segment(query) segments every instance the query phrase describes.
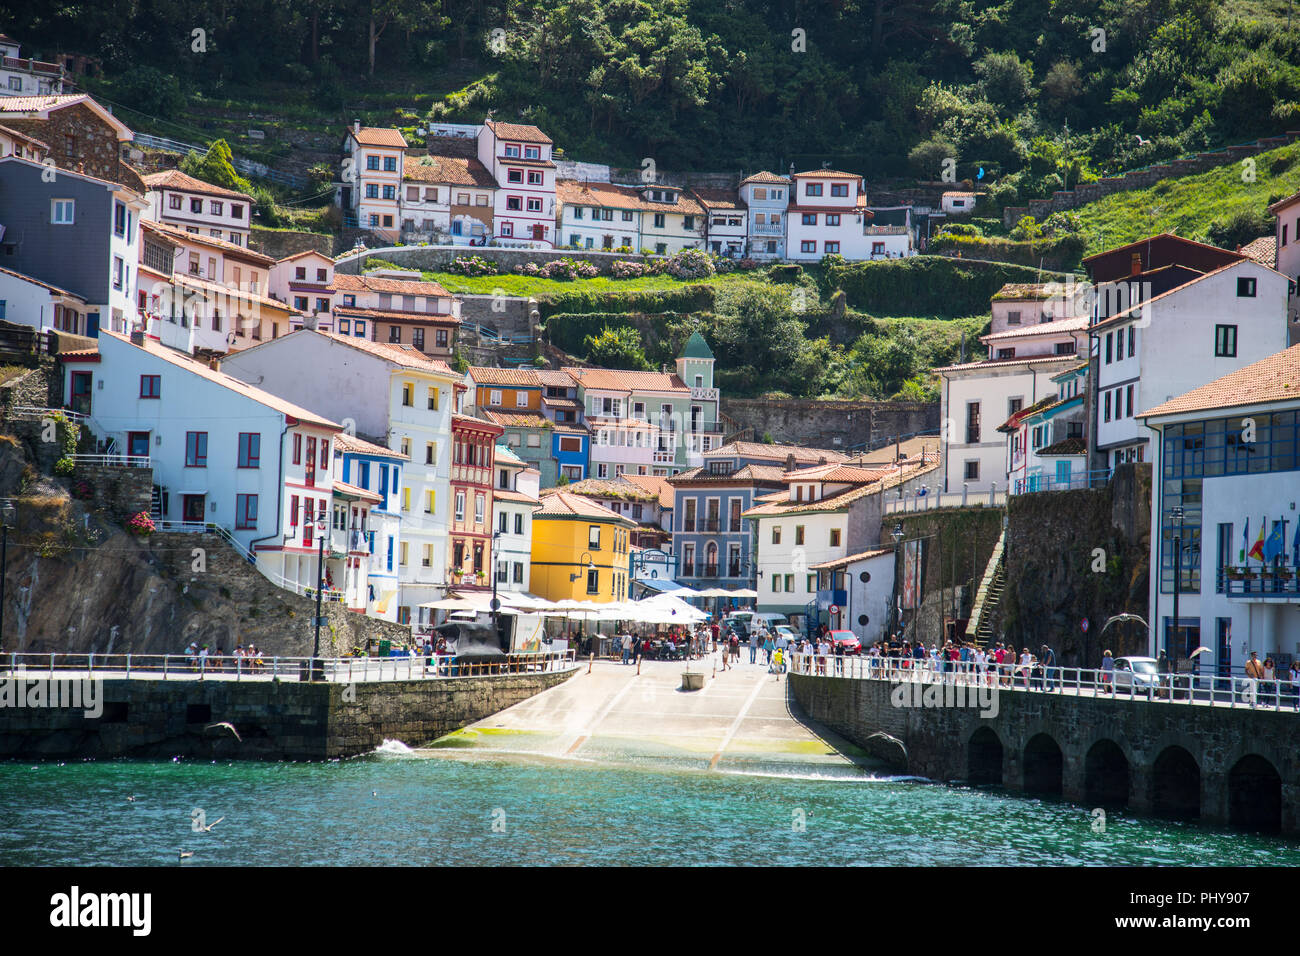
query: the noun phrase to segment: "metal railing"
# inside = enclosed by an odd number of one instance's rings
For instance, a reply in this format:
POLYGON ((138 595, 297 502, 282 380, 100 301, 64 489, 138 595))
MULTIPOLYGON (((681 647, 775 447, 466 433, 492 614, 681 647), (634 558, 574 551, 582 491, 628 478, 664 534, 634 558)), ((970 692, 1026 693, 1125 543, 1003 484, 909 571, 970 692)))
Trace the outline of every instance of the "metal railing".
POLYGON ((1275 568, 1251 568, 1235 567, 1218 569, 1218 590, 1232 597, 1280 598, 1284 599, 1293 598, 1300 594, 1300 567, 1284 567, 1275 568))
POLYGON ((795 674, 865 680, 877 680, 890 683, 917 682, 1005 692, 1052 693, 1085 698, 1105 698, 1120 701, 1300 712, 1300 686, 1285 673, 1267 680, 1244 674, 1142 673, 1131 671, 1039 666, 1037 661, 1027 665, 1014 661, 1001 664, 876 656, 868 654, 824 654, 795 652, 790 654, 789 671, 795 674))
POLYGON ((1067 479, 1061 479, 1055 475, 1046 473, 1026 476, 1015 480, 1013 494, 1022 494, 1038 492, 1101 488, 1109 483, 1111 476, 1111 469, 1101 469, 1084 472, 1071 472, 1067 479))
POLYGON ((944 508, 979 506, 995 507, 1005 505, 1007 492, 998 490, 994 482, 987 492, 972 492, 965 488, 959 493, 944 493, 927 491, 923 494, 914 494, 897 497, 885 496, 883 509, 885 514, 922 511, 944 508))
MULTIPOLYGON (((231 164, 239 172, 245 175, 264 179, 298 189, 304 188, 307 184, 306 177, 273 169, 264 164, 238 157, 231 157, 231 164)), ((207 151, 205 147, 141 133, 135 133, 134 142, 141 146, 186 154, 205 155, 207 151)))
POLYGON ((150 456, 136 456, 116 454, 76 454, 69 457, 77 465, 108 466, 115 466, 131 468, 152 468, 150 456))
POLYGON ((10 418, 14 420, 41 420, 62 415, 68 422, 79 425, 84 424, 86 418, 85 414, 69 409, 60 409, 31 406, 14 406, 10 411, 10 418))
POLYGON ((345 683, 468 677, 560 671, 577 665, 574 650, 559 652, 520 652, 485 661, 480 658, 462 661, 454 654, 433 655, 412 653, 382 658, 358 657, 313 658, 269 655, 242 656, 69 653, 0 653, 0 676, 10 679, 49 680, 105 679, 184 680, 307 680, 312 670, 317 675, 311 679, 345 683))

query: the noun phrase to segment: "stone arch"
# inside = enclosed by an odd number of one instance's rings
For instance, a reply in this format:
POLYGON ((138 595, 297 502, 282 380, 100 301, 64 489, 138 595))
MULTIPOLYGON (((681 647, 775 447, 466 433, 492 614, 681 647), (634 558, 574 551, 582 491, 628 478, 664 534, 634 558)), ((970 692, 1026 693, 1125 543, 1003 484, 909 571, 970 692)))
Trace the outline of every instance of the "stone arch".
POLYGON ((1063 776, 1064 760, 1061 747, 1051 735, 1046 733, 1038 733, 1031 737, 1025 744, 1023 762, 1023 789, 1027 792, 1061 796, 1063 786, 1063 776))
POLYGON ((1085 802, 1090 806, 1112 807, 1119 808, 1127 806, 1130 798, 1131 772, 1129 761, 1120 746, 1109 738, 1102 738, 1095 742, 1085 755, 1084 778, 1085 802))
POLYGON ((1152 814, 1179 819, 1198 819, 1201 812, 1201 770, 1192 754, 1182 746, 1172 744, 1163 748, 1158 754, 1152 764, 1150 784, 1151 792, 1150 806, 1152 814))
POLYGON ((1003 764, 1004 746, 996 734, 989 726, 980 726, 971 736, 968 742, 968 782, 973 785, 990 785, 999 786, 1003 784, 1003 764))
POLYGON ((1281 777, 1273 763, 1259 754, 1251 753, 1240 758, 1229 771, 1227 783, 1228 793, 1229 824, 1235 826, 1274 832, 1281 830, 1281 777))

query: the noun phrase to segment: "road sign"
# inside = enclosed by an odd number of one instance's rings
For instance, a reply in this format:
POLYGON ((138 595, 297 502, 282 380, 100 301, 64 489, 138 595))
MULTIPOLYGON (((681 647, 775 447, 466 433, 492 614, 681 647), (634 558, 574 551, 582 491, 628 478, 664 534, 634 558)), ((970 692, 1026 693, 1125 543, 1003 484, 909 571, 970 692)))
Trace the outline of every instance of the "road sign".
POLYGON ((494 612, 499 611, 501 607, 501 603, 499 599, 494 597, 490 602, 490 609, 494 612))
POLYGON ((831 605, 829 608, 829 613, 832 615, 838 615, 841 609, 836 605, 831 605))
POLYGON ((1089 620, 1085 618, 1081 620, 1080 625, 1081 630, 1083 633, 1087 633, 1089 626, 1089 620))

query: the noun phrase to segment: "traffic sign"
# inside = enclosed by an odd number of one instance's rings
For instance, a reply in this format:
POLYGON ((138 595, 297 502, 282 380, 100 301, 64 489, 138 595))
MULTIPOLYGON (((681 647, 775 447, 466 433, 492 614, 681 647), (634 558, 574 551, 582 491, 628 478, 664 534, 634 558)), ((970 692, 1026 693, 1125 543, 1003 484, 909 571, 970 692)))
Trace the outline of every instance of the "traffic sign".
POLYGON ((839 605, 831 605, 829 608, 829 613, 832 615, 838 615, 840 610, 839 605))
POLYGON ((1089 619, 1085 618, 1081 620, 1080 626, 1083 633, 1087 633, 1089 626, 1089 619))
POLYGON ((499 611, 501 607, 501 603, 499 599, 494 597, 490 602, 490 609, 494 612, 499 611))

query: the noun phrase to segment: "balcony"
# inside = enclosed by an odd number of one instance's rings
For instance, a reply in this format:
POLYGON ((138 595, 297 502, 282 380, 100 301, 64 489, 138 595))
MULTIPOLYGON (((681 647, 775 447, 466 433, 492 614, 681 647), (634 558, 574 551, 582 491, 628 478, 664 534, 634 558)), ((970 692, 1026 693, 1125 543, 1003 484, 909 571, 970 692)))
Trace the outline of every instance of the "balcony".
MULTIPOLYGON (((716 401, 719 397, 719 389, 715 388, 699 388, 691 387, 691 396, 692 400, 716 401)), ((692 430, 700 430, 695 427, 695 423, 692 423, 692 430)))
POLYGON ((1218 588, 1229 597, 1260 601, 1300 601, 1300 569, 1291 567, 1242 569, 1236 566, 1218 569, 1218 588))
POLYGON ((716 578, 718 575, 718 566, 714 564, 703 566, 703 576, 707 578, 716 578))
POLYGON ((751 235, 780 237, 784 235, 784 224, 755 224, 750 227, 749 232, 751 235))
POLYGON ((685 577, 695 577, 695 565, 691 563, 683 563, 682 576, 685 577))
POLYGON ((721 524, 720 520, 716 518, 703 520, 700 524, 700 530, 705 533, 718 533, 721 529, 721 524))

